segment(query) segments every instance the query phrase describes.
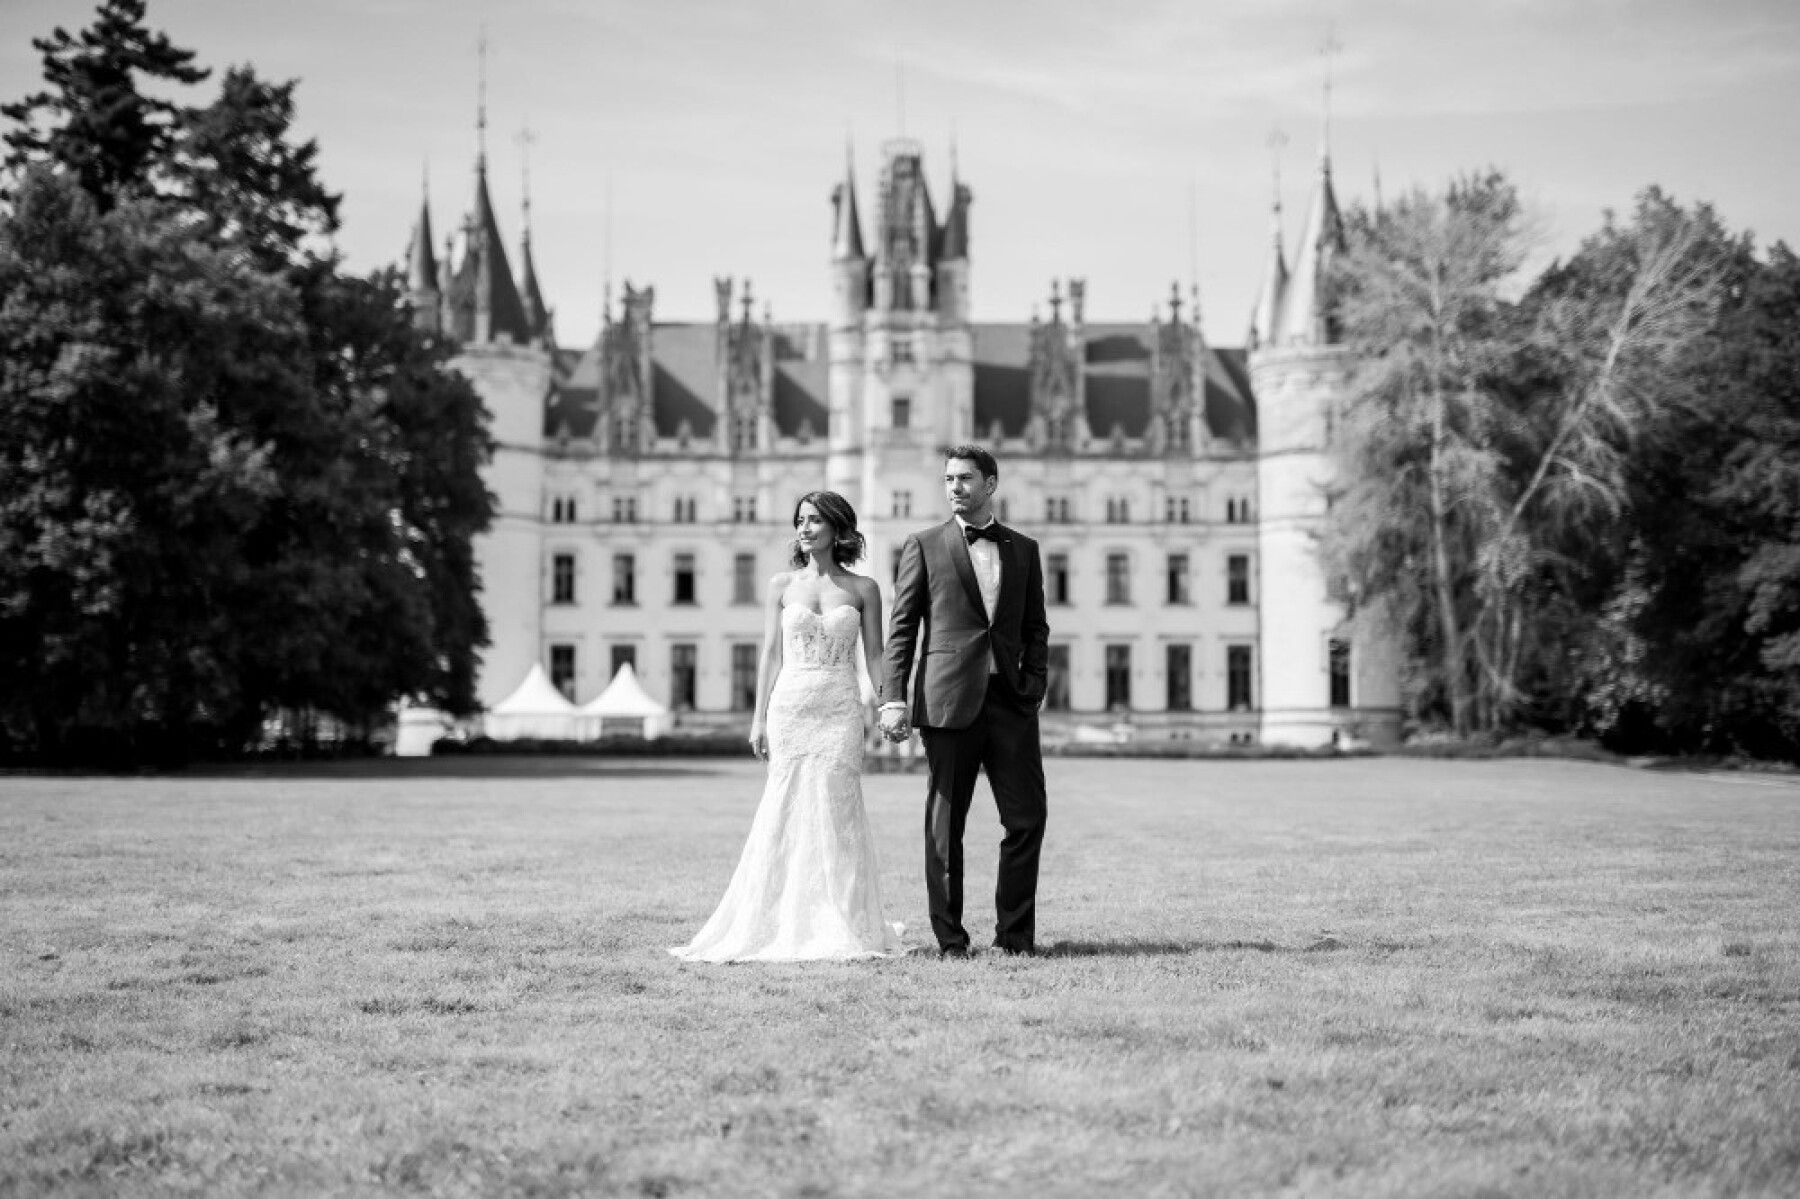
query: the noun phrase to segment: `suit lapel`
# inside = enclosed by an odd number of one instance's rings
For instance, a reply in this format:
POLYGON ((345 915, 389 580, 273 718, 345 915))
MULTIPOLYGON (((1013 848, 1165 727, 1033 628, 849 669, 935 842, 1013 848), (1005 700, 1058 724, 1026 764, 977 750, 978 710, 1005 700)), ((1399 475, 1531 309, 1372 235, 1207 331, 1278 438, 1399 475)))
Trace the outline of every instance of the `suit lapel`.
POLYGON ((987 620, 991 617, 982 601, 979 584, 976 578, 968 548, 960 526, 953 518, 943 528, 943 542, 945 551, 952 563, 973 610, 987 620))
POLYGON ((1020 545, 1012 535, 1011 530, 997 525, 1003 539, 999 547, 1000 553, 1001 576, 995 612, 991 623, 998 624, 999 613, 1008 611, 1023 577, 1019 559, 1020 545))

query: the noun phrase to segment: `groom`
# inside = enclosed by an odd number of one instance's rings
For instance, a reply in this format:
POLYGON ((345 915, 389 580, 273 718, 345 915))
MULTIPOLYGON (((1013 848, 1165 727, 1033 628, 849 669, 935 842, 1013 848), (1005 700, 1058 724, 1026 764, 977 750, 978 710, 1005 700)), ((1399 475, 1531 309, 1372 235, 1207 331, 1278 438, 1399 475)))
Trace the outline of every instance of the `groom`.
POLYGON ((926 876, 930 917, 941 956, 967 956, 970 937, 962 925, 963 833, 978 771, 985 770, 1004 827, 996 890, 996 947, 1008 953, 1034 953, 1036 879, 1047 812, 1037 712, 1046 691, 1048 625, 1038 544, 994 520, 991 504, 999 481, 996 461, 986 449, 961 444, 946 451, 944 483, 953 519, 907 538, 901 550, 882 686, 881 729, 890 740, 904 740, 916 724, 922 735, 928 768, 926 876))

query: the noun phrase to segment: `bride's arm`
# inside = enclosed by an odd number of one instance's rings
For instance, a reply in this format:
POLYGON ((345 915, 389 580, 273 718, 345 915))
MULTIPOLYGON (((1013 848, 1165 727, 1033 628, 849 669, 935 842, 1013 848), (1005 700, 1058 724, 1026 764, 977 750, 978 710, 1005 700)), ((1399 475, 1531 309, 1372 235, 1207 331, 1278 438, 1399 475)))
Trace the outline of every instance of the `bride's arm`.
POLYGON ((791 576, 784 572, 771 577, 765 596, 765 622, 758 667, 754 710, 749 739, 754 753, 760 758, 767 758, 766 720, 769 698, 782 664, 780 615, 783 597, 791 576))
POLYGON ((879 697, 882 678, 883 644, 883 617, 880 585, 873 578, 866 578, 859 588, 863 591, 861 610, 861 638, 870 682, 879 697))

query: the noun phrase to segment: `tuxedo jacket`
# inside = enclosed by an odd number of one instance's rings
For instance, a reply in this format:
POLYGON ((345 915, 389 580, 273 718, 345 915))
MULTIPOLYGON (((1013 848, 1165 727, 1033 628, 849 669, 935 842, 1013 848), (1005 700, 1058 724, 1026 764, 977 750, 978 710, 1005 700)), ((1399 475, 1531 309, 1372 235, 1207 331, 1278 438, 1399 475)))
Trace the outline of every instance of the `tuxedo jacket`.
POLYGON ((901 550, 880 690, 881 702, 909 702, 914 726, 954 729, 969 727, 977 719, 987 691, 990 660, 1021 705, 1034 710, 1046 692, 1048 628, 1039 547, 1033 539, 996 523, 1001 576, 995 613, 987 614, 961 525, 955 519, 908 537, 901 550))

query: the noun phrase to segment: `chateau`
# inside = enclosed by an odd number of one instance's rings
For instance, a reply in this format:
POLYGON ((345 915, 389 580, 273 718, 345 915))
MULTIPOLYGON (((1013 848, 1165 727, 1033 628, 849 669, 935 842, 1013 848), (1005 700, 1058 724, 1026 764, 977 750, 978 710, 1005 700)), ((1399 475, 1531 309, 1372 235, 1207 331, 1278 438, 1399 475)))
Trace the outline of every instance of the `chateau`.
POLYGON ((887 141, 866 224, 852 166, 834 189, 829 251, 834 301, 822 323, 776 323, 757 311, 749 282, 715 279, 716 319, 698 324, 657 321, 653 288, 627 285, 587 347, 557 346, 525 231, 516 278, 498 229, 479 157, 472 212, 438 253, 427 206, 416 225, 407 268, 415 320, 460 342, 457 364, 485 398, 498 444, 487 481, 499 511, 478 552, 493 643, 484 657, 480 696, 492 706, 539 663, 577 704, 593 698, 626 661, 683 726, 737 727, 751 710, 766 579, 786 565, 792 509, 800 493, 825 486, 855 505, 870 549, 861 569, 888 584, 904 536, 944 519, 941 447, 974 440, 1001 462, 998 515, 1041 541, 1051 631, 1046 730, 1129 723, 1136 737, 1299 745, 1394 738, 1399 728, 1398 677, 1385 647, 1350 643, 1317 559, 1329 410, 1351 371, 1323 304, 1321 277, 1343 237, 1327 159, 1321 166, 1301 241, 1289 266, 1277 214, 1269 272, 1243 348, 1212 346, 1177 289, 1147 322, 1091 321, 1082 279, 1051 285, 1041 320, 981 324, 970 319, 972 190, 955 177, 935 203, 918 142, 887 141))

